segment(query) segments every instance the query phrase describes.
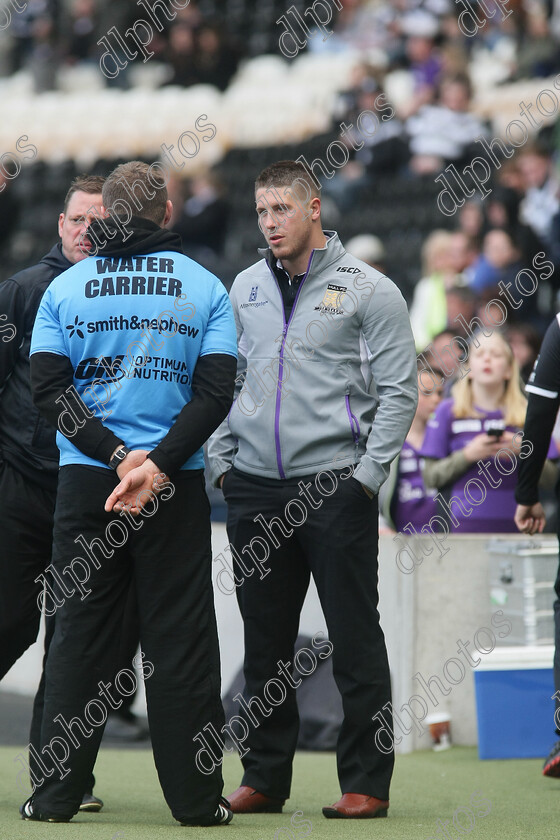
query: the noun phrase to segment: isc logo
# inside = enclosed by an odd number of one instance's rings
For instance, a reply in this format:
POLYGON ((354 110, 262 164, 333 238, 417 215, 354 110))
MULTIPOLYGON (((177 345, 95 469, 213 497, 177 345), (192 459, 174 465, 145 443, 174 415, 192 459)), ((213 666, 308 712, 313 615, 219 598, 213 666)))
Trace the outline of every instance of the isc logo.
POLYGON ((359 273, 360 269, 356 267, 344 266, 340 266, 337 268, 337 272, 343 272, 353 274, 359 273))

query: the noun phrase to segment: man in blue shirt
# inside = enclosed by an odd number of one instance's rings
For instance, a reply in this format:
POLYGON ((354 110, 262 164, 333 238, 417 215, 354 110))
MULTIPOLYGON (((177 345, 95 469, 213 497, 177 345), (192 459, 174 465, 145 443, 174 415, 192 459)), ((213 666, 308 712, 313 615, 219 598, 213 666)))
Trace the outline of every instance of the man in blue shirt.
POLYGON ((236 369, 236 336, 232 311, 225 289, 216 277, 182 254, 179 237, 165 229, 173 210, 165 185, 145 163, 133 162, 116 167, 103 186, 103 203, 111 216, 90 226, 89 234, 96 254, 65 272, 47 289, 38 313, 31 346, 31 377, 35 403, 57 430, 61 465, 55 514, 51 608, 56 609, 56 627, 47 662, 45 700, 41 738, 44 778, 22 811, 25 819, 66 822, 77 812, 84 784, 92 770, 107 715, 133 688, 136 678, 132 669, 116 670, 114 650, 129 582, 134 573, 139 609, 142 659, 154 756, 164 795, 174 817, 184 825, 211 825, 228 823, 232 816, 221 797, 223 783, 219 766, 205 776, 196 768, 194 734, 210 721, 219 733, 224 720, 220 697, 219 656, 212 588, 209 506, 204 490, 202 445, 226 414, 231 403, 236 369))

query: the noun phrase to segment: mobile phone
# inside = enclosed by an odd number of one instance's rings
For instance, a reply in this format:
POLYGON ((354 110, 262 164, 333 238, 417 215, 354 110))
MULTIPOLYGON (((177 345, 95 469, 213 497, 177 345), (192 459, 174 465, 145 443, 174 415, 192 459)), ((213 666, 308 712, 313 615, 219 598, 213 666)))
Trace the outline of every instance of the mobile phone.
POLYGON ((488 429, 487 428, 486 432, 488 435, 493 436, 497 439, 501 438, 501 437, 503 433, 503 428, 496 427, 492 427, 488 429))

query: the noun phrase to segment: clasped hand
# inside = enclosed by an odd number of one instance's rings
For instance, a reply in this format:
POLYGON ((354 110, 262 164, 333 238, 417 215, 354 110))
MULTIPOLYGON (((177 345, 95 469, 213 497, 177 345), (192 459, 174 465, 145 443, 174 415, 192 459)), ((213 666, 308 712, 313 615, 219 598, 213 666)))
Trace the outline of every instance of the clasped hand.
POLYGON ((125 510, 134 515, 138 515, 143 507, 149 502, 153 494, 158 494, 167 479, 161 472, 153 461, 147 457, 148 450, 139 449, 130 451, 117 469, 117 475, 121 480, 108 497, 104 506, 106 512, 120 512, 125 510))

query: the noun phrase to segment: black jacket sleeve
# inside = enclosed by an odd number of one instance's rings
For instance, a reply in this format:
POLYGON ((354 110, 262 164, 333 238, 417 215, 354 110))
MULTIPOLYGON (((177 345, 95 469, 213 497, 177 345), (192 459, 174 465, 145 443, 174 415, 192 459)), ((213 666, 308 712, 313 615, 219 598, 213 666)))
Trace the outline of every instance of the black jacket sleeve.
POLYGON ((19 349, 23 340, 25 324, 25 301, 22 289, 14 282, 8 279, 0 284, 0 393, 12 371, 18 357, 19 349))
POLYGON ((192 387, 193 395, 191 401, 183 407, 171 429, 149 456, 163 473, 170 476, 180 468, 186 460, 204 444, 226 416, 232 404, 237 366, 237 360, 232 355, 215 353, 202 356, 198 359, 192 379, 192 387))
POLYGON ((83 403, 79 404, 79 397, 73 386, 73 368, 69 357, 44 352, 31 355, 30 362, 31 387, 34 404, 49 423, 63 434, 84 454, 107 465, 113 452, 123 441, 104 425, 99 418, 91 416, 91 412, 83 403), (74 425, 75 431, 72 435, 66 434, 64 425, 58 422, 65 409, 64 400, 58 403, 55 401, 65 394, 67 403, 73 407, 75 414, 74 425))
POLYGON ((549 327, 543 340, 540 353, 526 387, 528 398, 528 405, 524 430, 524 444, 522 451, 526 446, 525 441, 531 442, 532 452, 524 457, 520 455, 517 487, 515 493, 515 498, 518 504, 531 505, 539 501, 538 483, 546 458, 560 403, 560 325, 557 317, 549 327))

